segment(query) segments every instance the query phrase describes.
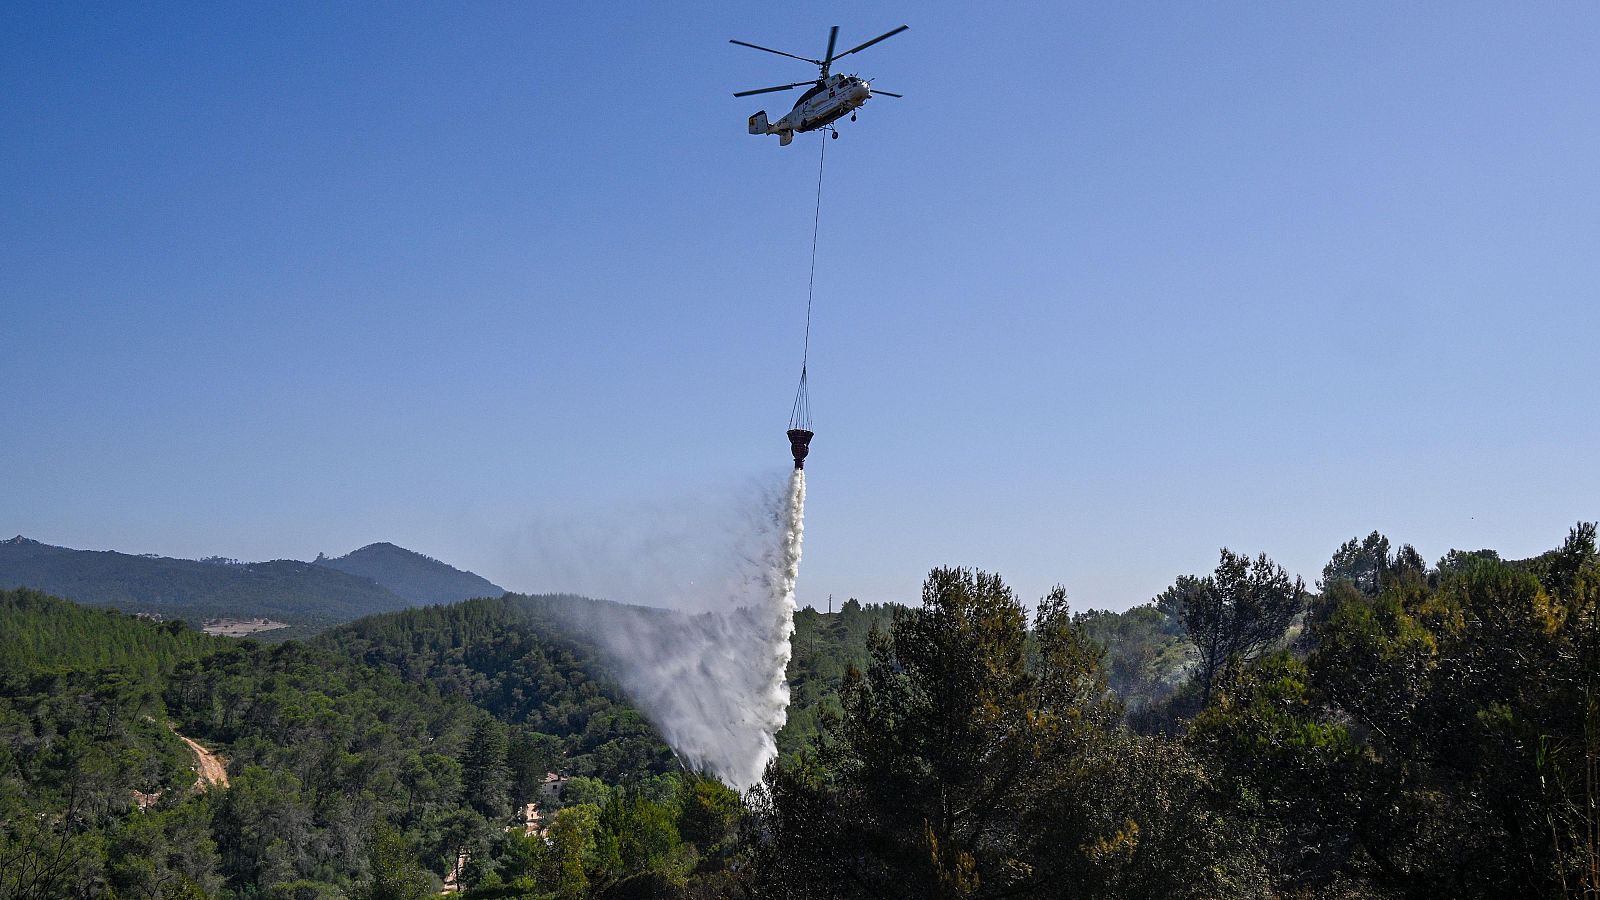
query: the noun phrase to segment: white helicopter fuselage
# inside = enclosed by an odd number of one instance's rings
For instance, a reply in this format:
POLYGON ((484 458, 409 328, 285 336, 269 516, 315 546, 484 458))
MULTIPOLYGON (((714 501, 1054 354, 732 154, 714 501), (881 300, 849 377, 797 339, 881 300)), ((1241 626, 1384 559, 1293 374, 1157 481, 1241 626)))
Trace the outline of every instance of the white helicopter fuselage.
POLYGON ((768 123, 764 109, 750 117, 749 130, 751 134, 777 134, 780 138, 780 145, 788 145, 795 134, 822 128, 859 108, 872 96, 869 83, 855 75, 836 75, 824 79, 801 96, 791 111, 775 122, 768 123))

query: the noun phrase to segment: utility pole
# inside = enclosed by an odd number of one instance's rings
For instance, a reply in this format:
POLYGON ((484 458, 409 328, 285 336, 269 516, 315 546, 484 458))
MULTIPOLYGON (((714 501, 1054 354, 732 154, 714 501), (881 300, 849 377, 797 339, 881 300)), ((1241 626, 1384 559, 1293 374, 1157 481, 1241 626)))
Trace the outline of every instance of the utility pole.
POLYGON ((833 595, 830 593, 828 596, 828 613, 830 616, 833 612, 833 595))

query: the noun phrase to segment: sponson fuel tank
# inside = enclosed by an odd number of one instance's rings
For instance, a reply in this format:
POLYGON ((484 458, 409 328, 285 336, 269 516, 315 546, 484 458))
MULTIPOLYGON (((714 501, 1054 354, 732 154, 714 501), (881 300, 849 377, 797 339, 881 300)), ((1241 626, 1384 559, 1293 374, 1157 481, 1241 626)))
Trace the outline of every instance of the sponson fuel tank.
POLYGON ((814 432, 800 428, 794 428, 787 431, 787 435, 791 445, 791 451, 794 461, 794 469, 799 470, 804 469, 804 463, 809 451, 809 443, 814 436, 814 432))

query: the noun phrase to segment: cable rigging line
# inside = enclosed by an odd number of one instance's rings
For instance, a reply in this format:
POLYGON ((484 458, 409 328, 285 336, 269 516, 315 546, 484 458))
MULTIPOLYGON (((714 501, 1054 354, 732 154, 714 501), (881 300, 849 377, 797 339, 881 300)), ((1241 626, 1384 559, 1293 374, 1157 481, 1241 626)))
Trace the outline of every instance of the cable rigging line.
POLYGON ((803 371, 807 362, 809 345, 809 331, 814 290, 816 259, 820 221, 820 210, 823 182, 823 174, 827 146, 826 131, 824 131, 821 146, 814 218, 813 240, 811 251, 810 278, 809 276, 805 340, 803 350, 803 371))
POLYGON ((791 428, 808 428, 811 424, 807 383, 807 375, 809 348, 809 335, 814 295, 817 248, 820 229, 820 210, 827 143, 828 130, 824 129, 819 132, 821 139, 811 255, 803 348, 802 369, 799 387, 791 416, 791 428))

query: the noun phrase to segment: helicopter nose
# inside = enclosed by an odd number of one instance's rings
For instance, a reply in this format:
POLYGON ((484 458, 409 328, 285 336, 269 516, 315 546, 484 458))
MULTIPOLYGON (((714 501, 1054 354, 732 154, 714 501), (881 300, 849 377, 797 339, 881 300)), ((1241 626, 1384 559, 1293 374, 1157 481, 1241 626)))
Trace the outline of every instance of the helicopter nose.
POLYGON ((860 100, 864 100, 870 98, 870 89, 868 84, 864 82, 856 85, 852 93, 853 99, 860 100))

